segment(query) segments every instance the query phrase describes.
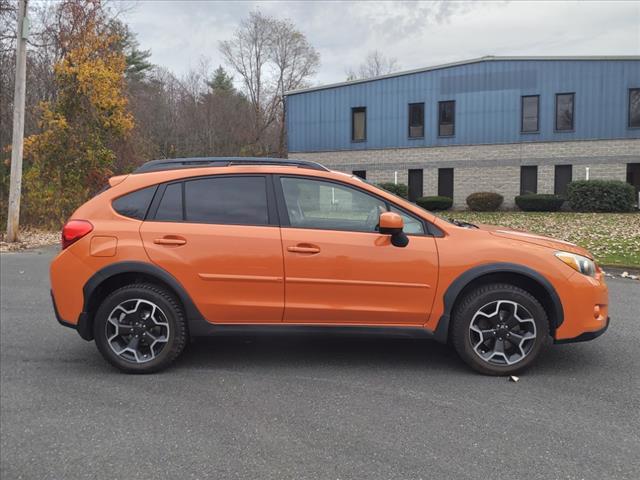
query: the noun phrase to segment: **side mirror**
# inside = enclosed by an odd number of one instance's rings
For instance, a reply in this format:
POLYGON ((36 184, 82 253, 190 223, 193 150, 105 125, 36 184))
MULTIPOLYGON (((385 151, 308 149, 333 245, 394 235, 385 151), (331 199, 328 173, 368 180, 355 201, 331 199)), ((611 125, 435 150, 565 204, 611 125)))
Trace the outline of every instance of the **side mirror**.
POLYGON ((403 231, 404 222, 401 216, 392 212, 384 212, 380 214, 379 221, 379 230, 381 234, 391 235, 391 244, 397 247, 405 247, 409 244, 409 239, 403 231))

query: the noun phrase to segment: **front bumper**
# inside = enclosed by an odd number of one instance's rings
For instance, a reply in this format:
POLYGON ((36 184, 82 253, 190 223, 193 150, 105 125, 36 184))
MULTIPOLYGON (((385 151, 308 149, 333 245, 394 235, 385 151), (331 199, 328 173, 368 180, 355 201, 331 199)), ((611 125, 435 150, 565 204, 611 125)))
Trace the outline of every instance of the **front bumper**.
POLYGON ((599 330, 587 332, 582 333, 576 337, 571 338, 559 339, 554 339, 554 343, 557 344, 573 343, 580 342, 589 341, 599 337, 600 336, 605 333, 609 326, 610 321, 610 317, 607 317, 606 322, 604 327, 599 330))

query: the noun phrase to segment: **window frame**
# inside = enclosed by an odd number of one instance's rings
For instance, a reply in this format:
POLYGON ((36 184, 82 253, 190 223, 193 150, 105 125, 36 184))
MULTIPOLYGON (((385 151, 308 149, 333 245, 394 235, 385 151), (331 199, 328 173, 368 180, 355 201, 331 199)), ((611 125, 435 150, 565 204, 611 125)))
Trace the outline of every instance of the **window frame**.
POLYGON ((273 180, 271 174, 250 173, 242 174, 234 173, 232 174, 214 174, 180 178, 159 184, 145 220, 161 223, 170 223, 189 224, 212 225, 244 226, 259 227, 270 227, 279 226, 278 215, 273 184, 273 180), (267 224, 233 223, 216 223, 186 220, 186 204, 185 199, 186 193, 185 182, 206 179, 229 178, 235 177, 260 177, 265 179, 267 214, 267 224), (161 201, 167 186, 178 183, 182 184, 182 220, 166 220, 156 219, 156 215, 161 201))
POLYGON ((405 208, 381 196, 369 191, 350 184, 327 178, 301 174, 272 174, 276 197, 276 201, 281 227, 306 230, 335 231, 375 235, 379 236, 381 232, 368 232, 360 230, 347 230, 340 228, 316 228, 291 225, 281 182, 281 178, 289 178, 302 179, 330 183, 368 195, 385 204, 388 212, 392 206, 422 225, 424 233, 405 233, 409 236, 428 237, 438 236, 442 233, 437 227, 426 220, 409 211, 405 208))
POLYGON ((437 116, 438 134, 438 138, 450 138, 455 136, 456 128, 456 100, 443 100, 438 102, 437 116), (442 104, 452 103, 453 105, 452 123, 451 121, 452 129, 452 133, 445 135, 441 134, 441 126, 450 124, 442 124, 440 121, 440 113, 442 104))
POLYGON ((556 93, 555 96, 554 122, 554 133, 568 133, 575 132, 575 113, 576 97, 575 92, 565 92, 563 93, 556 93), (558 129, 558 98, 561 96, 565 96, 570 94, 572 97, 571 123, 571 129, 558 129))
POLYGON ((407 133, 408 135, 408 139, 412 140, 419 139, 424 139, 425 135, 425 102, 416 102, 408 104, 408 129, 407 133), (411 124, 412 118, 411 111, 414 106, 421 106, 422 110, 422 121, 421 125, 422 129, 422 135, 418 136, 412 136, 411 134, 412 122, 411 124))
POLYGON ((520 134, 540 134, 540 94, 535 94, 533 95, 521 95, 520 127, 520 134), (537 104, 536 121, 536 130, 524 130, 524 106, 525 98, 537 98, 536 106, 537 104))
POLYGON ((351 107, 351 143, 361 143, 367 141, 367 106, 360 106, 358 107, 351 107), (363 129, 364 135, 362 139, 355 139, 355 114, 360 112, 364 113, 364 122, 363 129))
POLYGON ((627 106, 628 110, 627 119, 627 128, 632 129, 640 129, 640 124, 639 124, 635 126, 631 125, 631 96, 632 92, 637 91, 639 96, 640 94, 640 87, 631 87, 629 88, 628 89, 628 95, 627 106))

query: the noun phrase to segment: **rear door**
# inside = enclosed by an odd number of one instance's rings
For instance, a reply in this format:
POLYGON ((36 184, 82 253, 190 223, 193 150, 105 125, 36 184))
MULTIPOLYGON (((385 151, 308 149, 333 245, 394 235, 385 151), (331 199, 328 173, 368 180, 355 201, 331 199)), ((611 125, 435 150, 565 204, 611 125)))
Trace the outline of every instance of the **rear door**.
POLYGON ((276 218, 271 178, 264 175, 214 175, 161 185, 147 218, 140 229, 145 248, 152 261, 173 275, 184 287, 207 320, 216 323, 269 323, 282 321, 284 302, 283 262, 280 231, 276 218))

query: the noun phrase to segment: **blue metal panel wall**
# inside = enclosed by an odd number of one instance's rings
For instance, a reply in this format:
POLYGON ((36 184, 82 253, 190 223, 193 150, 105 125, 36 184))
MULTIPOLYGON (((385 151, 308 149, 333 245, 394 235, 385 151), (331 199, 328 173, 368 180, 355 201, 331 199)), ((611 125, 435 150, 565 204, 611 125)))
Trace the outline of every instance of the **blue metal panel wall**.
POLYGON ((640 138, 640 129, 628 129, 628 88, 640 87, 640 61, 628 60, 497 60, 477 63, 291 95, 287 99, 288 142, 290 152, 350 150, 433 146, 625 138, 640 138), (575 92, 575 132, 554 132, 555 93, 575 92), (535 134, 520 133, 521 95, 540 95, 540 132, 535 134), (456 100, 455 137, 439 138, 437 134, 437 105, 442 100, 456 100), (408 139, 408 103, 425 102, 425 136, 421 139, 408 139), (367 107, 367 141, 351 143, 351 107, 367 107))

